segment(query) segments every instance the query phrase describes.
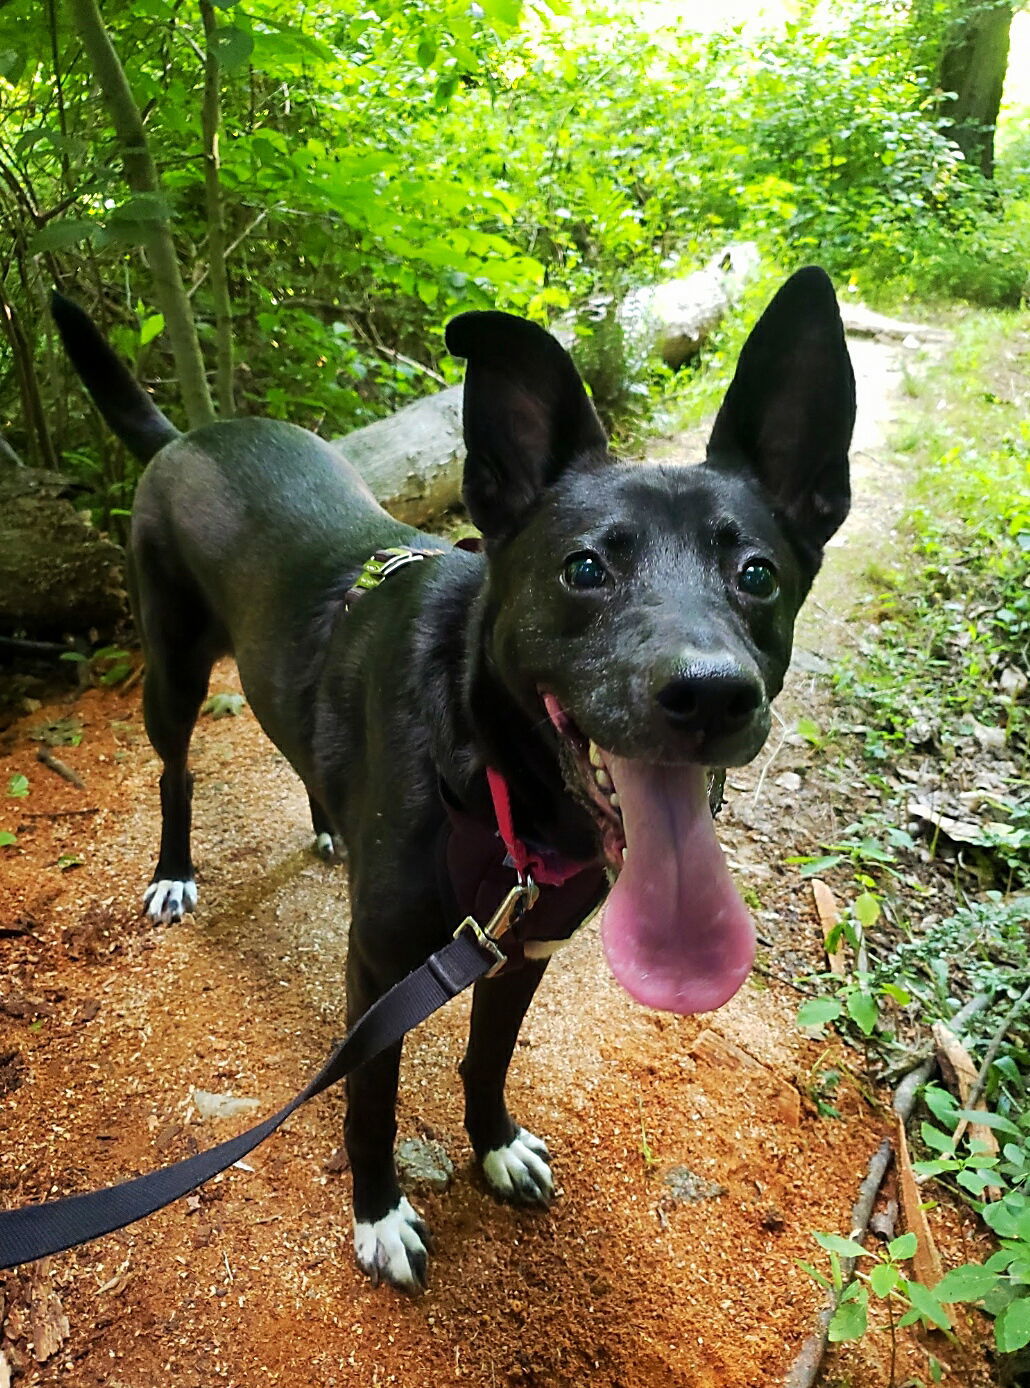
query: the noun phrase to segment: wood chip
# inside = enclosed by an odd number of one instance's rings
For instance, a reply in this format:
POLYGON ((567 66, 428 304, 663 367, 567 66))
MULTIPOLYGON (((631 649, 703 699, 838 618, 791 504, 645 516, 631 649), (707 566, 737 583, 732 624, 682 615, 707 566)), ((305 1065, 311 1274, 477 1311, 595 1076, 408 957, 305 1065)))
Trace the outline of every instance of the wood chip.
POLYGON ((768 1113, 777 1121, 791 1127, 799 1127, 801 1114, 800 1095, 794 1086, 780 1077, 748 1052, 714 1031, 706 1028, 697 1035, 689 1051, 694 1058, 717 1068, 748 1072, 765 1087, 772 1090, 772 1103, 768 1113))
MULTIPOLYGON (((811 883, 814 901, 820 924, 825 946, 827 941, 840 922, 840 913, 834 896, 827 884, 820 879, 814 877, 811 883)), ((825 949, 830 970, 834 975, 844 976, 846 972, 846 964, 839 940, 835 950, 825 949)))
POLYGON ((49 1259, 44 1259, 34 1267, 30 1287, 29 1322, 29 1335, 33 1356, 37 1363, 43 1364, 58 1351, 70 1333, 70 1326, 58 1293, 50 1281, 49 1259))
MULTIPOLYGON (((958 1037, 944 1022, 936 1021, 932 1028, 937 1057, 945 1083, 963 1107, 968 1107, 969 1098, 978 1077, 976 1064, 958 1037)), ((970 1143, 977 1143, 981 1150, 993 1155, 999 1153, 999 1145, 993 1130, 985 1125, 970 1123, 966 1131, 970 1143)), ((1002 1192, 997 1186, 985 1187, 984 1195, 987 1200, 999 1200, 1002 1192)), ((987 1111, 983 1100, 978 1100, 973 1107, 979 1111, 987 1111)))
POLYGON ((936 1286, 943 1276, 942 1262, 921 1202, 920 1194, 913 1172, 904 1121, 899 1118, 897 1122, 896 1149, 901 1205, 906 1229, 917 1236, 917 1248, 913 1260, 914 1278, 929 1288, 936 1286))

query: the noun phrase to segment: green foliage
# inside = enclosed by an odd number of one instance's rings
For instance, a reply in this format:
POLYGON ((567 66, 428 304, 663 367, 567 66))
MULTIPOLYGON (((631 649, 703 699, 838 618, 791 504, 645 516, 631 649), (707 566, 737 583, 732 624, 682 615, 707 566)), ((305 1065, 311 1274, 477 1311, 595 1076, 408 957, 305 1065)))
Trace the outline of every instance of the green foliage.
MULTIPOLYGON (((818 260, 869 293, 953 293, 993 303, 1017 300, 1030 250, 1025 141, 1011 140, 992 191, 970 173, 933 112, 933 45, 901 4, 854 0, 802 5, 794 21, 757 39, 753 31, 694 34, 679 17, 666 29, 646 26, 620 4, 557 3, 531 11, 518 0, 379 1, 361 10, 255 1, 220 7, 214 45, 221 62, 221 180, 226 212, 240 407, 339 433, 381 415, 459 370, 442 352, 441 325, 457 310, 493 306, 551 319, 571 305, 591 305, 579 318, 579 349, 607 418, 640 418, 651 393, 670 390, 668 372, 628 365, 611 308, 631 286, 689 267, 730 238, 757 238, 770 265, 818 260)), ((164 0, 106 4, 104 16, 143 114, 162 184, 159 196, 127 194, 113 137, 64 8, 11 0, 0 9, 0 221, 14 253, 3 261, 3 291, 22 327, 17 371, 0 376, 0 429, 29 461, 52 461, 51 441, 91 488, 104 524, 127 508, 137 472, 84 415, 54 346, 25 326, 46 322, 45 296, 55 280, 87 303, 145 379, 158 380, 163 404, 174 377, 138 242, 155 216, 169 214, 204 348, 214 349, 214 307, 208 275, 201 113, 204 37, 198 8, 164 0)), ((735 338, 733 326, 706 353, 718 376, 735 338)), ((674 393, 691 391, 683 372, 674 393)))
POLYGON ((15 774, 10 777, 8 782, 7 793, 8 797, 15 798, 24 798, 28 796, 29 792, 29 782, 27 777, 22 774, 15 774))
POLYGON ((995 1343, 1001 1353, 1011 1353, 1030 1344, 1030 1115, 1023 1106, 1011 1117, 979 1110, 963 1111, 948 1092, 931 1087, 923 1094, 936 1122, 923 1122, 921 1136, 934 1157, 914 1164, 918 1173, 955 1182, 979 1211, 984 1222, 995 1233, 1000 1247, 984 1264, 966 1264, 949 1272, 933 1291, 942 1303, 977 1302, 995 1319, 995 1343), (953 1135, 960 1119, 991 1128, 1002 1145, 999 1155, 987 1150, 975 1141, 966 1150, 958 1151, 953 1135), (989 1186, 1001 1191, 1000 1199, 990 1201, 982 1198, 989 1186))
POLYGON ((836 1343, 860 1339, 867 1332, 870 1295, 885 1304, 892 1325, 918 1324, 950 1331, 951 1321, 937 1288, 930 1290, 917 1281, 906 1277, 903 1266, 917 1251, 916 1235, 909 1233, 894 1238, 881 1249, 867 1249, 857 1241, 826 1233, 814 1233, 813 1238, 829 1255, 829 1275, 808 1263, 799 1264, 813 1279, 834 1295, 835 1307, 828 1329, 829 1341, 836 1343), (853 1275, 846 1276, 846 1266, 860 1261, 873 1262, 869 1272, 858 1268, 853 1275), (899 1319, 894 1321, 895 1306, 903 1309, 899 1319))

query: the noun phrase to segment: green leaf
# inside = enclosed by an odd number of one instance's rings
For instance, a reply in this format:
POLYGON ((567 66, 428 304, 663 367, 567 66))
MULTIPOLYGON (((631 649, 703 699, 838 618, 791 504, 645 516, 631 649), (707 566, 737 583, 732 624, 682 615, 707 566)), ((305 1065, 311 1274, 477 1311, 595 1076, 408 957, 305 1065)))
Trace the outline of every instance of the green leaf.
POLYGON ((860 1294, 841 1301, 834 1313, 829 1325, 828 1337, 831 1342, 838 1343, 844 1341, 860 1339, 867 1329, 867 1298, 864 1288, 860 1288, 860 1294))
POLYGON ((953 1096, 947 1091, 929 1084, 923 1091, 923 1099, 929 1109, 942 1125, 953 1129, 957 1123, 958 1106, 953 1096))
POLYGON ((917 1250, 918 1244, 917 1236, 913 1233, 909 1232, 890 1241, 887 1246, 887 1250, 891 1258, 898 1262, 911 1258, 917 1250))
POLYGON ((934 1292, 940 1301, 947 1303, 978 1300, 994 1288, 998 1281, 998 1275, 981 1264, 966 1264, 949 1271, 935 1287, 934 1292))
POLYGON ((797 720, 796 728, 797 732, 804 739, 817 747, 822 744, 823 738, 820 728, 813 720, 804 717, 797 720))
POLYGON ((821 1026, 833 1021, 840 1017, 842 1009, 839 999, 825 997, 812 999, 803 1004, 799 1009, 796 1016, 796 1026, 803 1028, 821 1026))
POLYGON ((1023 1296, 1013 1301, 1001 1312, 995 1323, 995 1337, 997 1348, 1003 1353, 1012 1353, 1030 1344, 1030 1297, 1023 1296))
POLYGON ((16 85, 24 71, 27 61, 27 55, 25 51, 10 47, 0 48, 0 77, 12 85, 16 85))
POLYGON ((6 847, 15 845, 17 841, 16 835, 10 831, 0 830, 0 847, 6 847))
POLYGON ((879 1013, 876 1001, 870 994, 862 990, 855 990, 848 994, 846 1005, 848 1013, 852 1020, 857 1024, 864 1035, 870 1036, 874 1030, 877 1022, 879 1013))
POLYGON ((8 785, 7 793, 10 798, 25 798, 29 792, 29 782, 27 777, 22 774, 16 774, 11 776, 8 785))
POLYGON ((813 1236, 820 1246, 827 1250, 848 1258, 869 1256, 866 1250, 860 1243, 834 1234, 815 1233, 813 1236))
POLYGON ((892 983, 885 983, 880 986, 882 993, 890 998, 901 1006, 905 1006, 912 1001, 912 994, 904 988, 892 983))
POLYGON ((887 1297, 900 1283, 900 1276, 897 1269, 889 1263, 876 1264, 869 1274, 870 1284, 876 1295, 881 1298, 887 1297))
POLYGON ((1018 1217, 1022 1210, 1013 1209, 1007 1199, 987 1204, 981 1212, 981 1218, 993 1231, 1001 1237, 1014 1239, 1018 1237, 1018 1217))
POLYGON ((944 1132, 930 1123, 924 1122, 920 1125, 921 1134, 925 1145, 938 1152, 950 1154, 954 1151, 952 1134, 944 1132))
POLYGON ((237 26, 223 26, 214 31, 211 42, 216 59, 222 68, 229 71, 246 65, 253 51, 254 39, 249 32, 237 26))
POLYGON ((972 1123, 991 1128, 1017 1137, 1021 1136, 1021 1130, 1009 1119, 1001 1115, 980 1110, 968 1110, 962 1109, 958 1111, 957 1117, 972 1123))
POLYGON ((84 860, 80 855, 73 853, 69 853, 60 855, 57 861, 58 868, 62 871, 66 871, 82 865, 84 860))
POLYGON ((796 1260, 798 1266, 817 1282, 821 1286, 829 1290, 832 1288, 832 1283, 824 1274, 811 1264, 803 1260, 796 1260))
POLYGON ((864 892, 856 900, 853 908, 856 917, 864 929, 869 929, 876 923, 880 915, 880 905, 875 895, 870 892, 864 892))
POLYGON ((140 348, 145 347, 164 330, 165 322, 164 316, 159 313, 146 318, 141 325, 139 332, 140 348))
POLYGON ((98 222, 70 219, 50 221, 30 239, 28 247, 30 254, 37 254, 45 251, 63 249, 89 239, 98 229, 98 222))
POLYGON ((905 1281, 904 1287, 914 1309, 920 1317, 941 1329, 951 1329, 951 1320, 933 1291, 916 1281, 905 1281))

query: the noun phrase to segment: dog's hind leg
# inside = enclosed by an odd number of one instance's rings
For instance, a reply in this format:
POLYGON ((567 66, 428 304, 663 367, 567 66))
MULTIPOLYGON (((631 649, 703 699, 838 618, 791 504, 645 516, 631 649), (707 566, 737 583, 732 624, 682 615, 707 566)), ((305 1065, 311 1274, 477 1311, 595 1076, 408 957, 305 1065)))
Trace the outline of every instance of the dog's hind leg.
POLYGON ((218 650, 210 632, 210 621, 199 600, 184 595, 169 584, 151 583, 145 592, 133 585, 134 606, 144 649, 146 667, 143 691, 144 720, 149 740, 162 761, 160 792, 162 823, 159 856, 153 878, 144 895, 144 911, 156 923, 172 923, 196 908, 197 894, 190 846, 193 778, 188 768, 188 752, 193 729, 208 687, 211 669, 218 650))
POLYGON ((547 1146, 538 1138, 516 1124, 508 1112, 504 1095, 505 1080, 521 1025, 547 964, 547 959, 526 962, 521 968, 493 979, 483 979, 475 985, 468 1047, 460 1067, 465 1091, 465 1126, 487 1183, 497 1197, 513 1204, 548 1206, 554 1193, 547 1146))

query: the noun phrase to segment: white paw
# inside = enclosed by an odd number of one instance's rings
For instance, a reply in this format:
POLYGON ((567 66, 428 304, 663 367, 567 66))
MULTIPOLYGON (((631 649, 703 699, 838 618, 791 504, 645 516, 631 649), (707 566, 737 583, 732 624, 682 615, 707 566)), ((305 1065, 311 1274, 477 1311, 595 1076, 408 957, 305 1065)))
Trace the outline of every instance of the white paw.
POLYGON ((419 1215, 403 1195, 397 1205, 375 1223, 354 1221, 354 1246, 358 1264, 377 1286, 383 1279, 403 1291, 414 1293, 425 1289, 428 1254, 429 1234, 419 1215))
POLYGON ((511 1203, 549 1205, 554 1193, 553 1181, 547 1148, 544 1142, 523 1128, 519 1128, 510 1144, 488 1151, 481 1162, 485 1178, 492 1191, 501 1198, 511 1203))
POLYGON ((144 912, 156 924, 166 924, 180 921, 184 913, 191 913, 195 910, 197 902, 197 889, 194 880, 176 881, 168 879, 162 879, 151 882, 144 895, 144 912))
POLYGON ((314 843, 314 853, 326 861, 332 861, 336 855, 333 837, 329 832, 322 832, 316 835, 314 843))

